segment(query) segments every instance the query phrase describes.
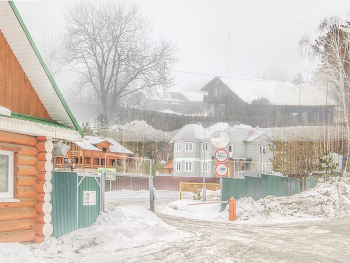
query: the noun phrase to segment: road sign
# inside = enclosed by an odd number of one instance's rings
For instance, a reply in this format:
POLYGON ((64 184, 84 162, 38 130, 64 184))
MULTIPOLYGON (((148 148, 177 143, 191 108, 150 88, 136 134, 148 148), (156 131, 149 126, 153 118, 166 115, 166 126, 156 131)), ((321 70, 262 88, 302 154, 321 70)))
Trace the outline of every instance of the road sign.
POLYGON ((211 134, 210 140, 213 146, 217 148, 223 148, 227 146, 229 142, 229 137, 227 133, 223 131, 219 130, 215 131, 211 134))
POLYGON ((222 177, 227 175, 228 171, 228 168, 226 164, 224 163, 220 163, 216 165, 215 170, 215 171, 217 175, 222 177))
POLYGON ((215 159, 219 162, 224 162, 228 159, 228 155, 227 151, 223 149, 220 149, 216 151, 215 154, 215 159))

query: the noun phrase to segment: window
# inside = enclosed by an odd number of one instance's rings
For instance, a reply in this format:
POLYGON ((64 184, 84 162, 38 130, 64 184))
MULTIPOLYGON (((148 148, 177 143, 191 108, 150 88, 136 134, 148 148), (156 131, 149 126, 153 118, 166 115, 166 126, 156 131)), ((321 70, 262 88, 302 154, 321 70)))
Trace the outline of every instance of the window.
POLYGON ((202 165, 202 172, 208 172, 208 162, 206 161, 205 163, 203 160, 202 165))
POLYGON ((191 142, 186 142, 185 145, 185 151, 193 151, 193 143, 191 142))
POLYGON ((68 163, 68 158, 64 158, 64 163, 68 163))
POLYGON ((176 171, 180 171, 181 169, 181 162, 177 161, 176 162, 176 171))
POLYGON ((181 150, 181 143, 176 143, 176 147, 174 148, 176 148, 176 152, 180 152, 181 150))
POLYGON ((202 143, 202 151, 205 152, 203 151, 208 151, 208 142, 204 142, 206 143, 202 143))
POLYGON ((74 143, 71 143, 71 151, 74 151, 74 143))
POLYGON ((264 145, 259 145, 259 154, 261 154, 262 152, 263 155, 266 154, 266 146, 264 145))
POLYGON ((217 106, 217 115, 220 116, 225 116, 225 104, 221 104, 217 106))
POLYGON ((229 153, 232 153, 233 147, 231 144, 229 147, 229 153))
POLYGON ((14 177, 13 173, 14 161, 14 157, 13 152, 0 150, 0 197, 7 198, 13 198, 13 191, 14 193, 13 186, 13 181, 14 177))
POLYGON ((192 172, 192 161, 186 161, 185 164, 185 171, 188 172, 192 172))
POLYGON ((266 164, 262 164, 262 173, 266 173, 266 164))
POLYGON ((103 153, 106 153, 107 152, 107 148, 103 148, 103 153))
POLYGON ((219 94, 219 88, 217 84, 215 82, 214 87, 214 96, 218 96, 219 94))

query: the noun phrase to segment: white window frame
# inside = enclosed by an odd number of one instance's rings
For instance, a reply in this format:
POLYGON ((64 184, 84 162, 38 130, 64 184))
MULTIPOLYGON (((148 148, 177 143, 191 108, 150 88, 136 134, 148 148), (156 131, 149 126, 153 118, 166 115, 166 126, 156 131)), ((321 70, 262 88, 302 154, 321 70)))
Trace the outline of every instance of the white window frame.
POLYGON ((181 162, 180 161, 176 161, 175 164, 176 171, 181 171, 181 162))
POLYGON ((263 153, 261 154, 266 155, 266 145, 259 145, 259 154, 263 153))
POLYGON ((204 162, 203 160, 202 165, 202 172, 207 172, 208 172, 208 161, 206 161, 204 162), (204 168, 206 168, 206 170, 204 171, 204 168))
POLYGON ((175 145, 176 151, 176 152, 180 152, 181 150, 181 144, 182 143, 179 142, 175 143, 176 147, 175 145))
POLYGON ((193 142, 185 142, 185 151, 188 152, 192 152, 193 150, 193 142))
POLYGON ((0 150, 0 155, 7 155, 8 157, 8 172, 7 185, 8 191, 6 192, 0 192, 0 202, 8 202, 12 200, 4 200, 7 199, 13 199, 14 197, 14 153, 10 151, 8 151, 0 150))
POLYGON ((202 143, 202 152, 204 152, 204 147, 205 149, 206 153, 208 150, 208 142, 204 142, 206 143, 202 143), (206 146, 204 146, 204 145, 205 145, 206 146))
POLYGON ((192 172, 193 165, 193 161, 185 161, 185 172, 192 172))

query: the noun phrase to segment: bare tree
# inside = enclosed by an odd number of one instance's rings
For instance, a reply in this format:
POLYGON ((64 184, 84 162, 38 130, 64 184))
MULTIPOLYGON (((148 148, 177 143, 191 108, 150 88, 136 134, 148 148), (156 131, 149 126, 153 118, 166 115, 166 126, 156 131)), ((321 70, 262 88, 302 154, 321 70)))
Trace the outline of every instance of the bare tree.
POLYGON ((45 62, 50 71, 50 72, 54 79, 56 79, 61 72, 63 67, 64 63, 62 60, 64 51, 63 46, 62 36, 54 31, 51 31, 49 35, 42 35, 40 46, 41 55, 42 55, 45 62))
POLYGON ((349 22, 345 21, 338 17, 332 17, 323 21, 322 22, 319 27, 319 37, 313 42, 307 36, 302 39, 300 43, 311 57, 316 59, 318 65, 315 80, 320 83, 329 90, 330 95, 342 114, 344 123, 346 129, 347 147, 347 158, 344 173, 346 170, 349 162, 350 138, 350 118, 349 113, 350 91, 350 26, 349 22))
POLYGON ((122 98, 141 90, 151 91, 160 88, 167 89, 173 82, 171 75, 171 67, 177 62, 175 45, 163 38, 158 41, 152 41, 153 26, 141 13, 139 5, 112 1, 79 1, 69 6, 65 16, 67 23, 65 41, 66 56, 73 69, 82 74, 84 80, 81 85, 80 89, 88 89, 98 98, 102 113, 110 119, 115 115, 116 106, 123 102, 122 98))

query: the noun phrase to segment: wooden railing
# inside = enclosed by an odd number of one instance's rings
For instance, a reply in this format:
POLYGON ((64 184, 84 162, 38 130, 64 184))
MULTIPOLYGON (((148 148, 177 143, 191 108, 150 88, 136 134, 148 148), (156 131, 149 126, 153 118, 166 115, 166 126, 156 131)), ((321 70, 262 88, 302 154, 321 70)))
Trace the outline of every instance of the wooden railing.
POLYGON ((71 151, 71 156, 78 156, 78 151, 71 151))

